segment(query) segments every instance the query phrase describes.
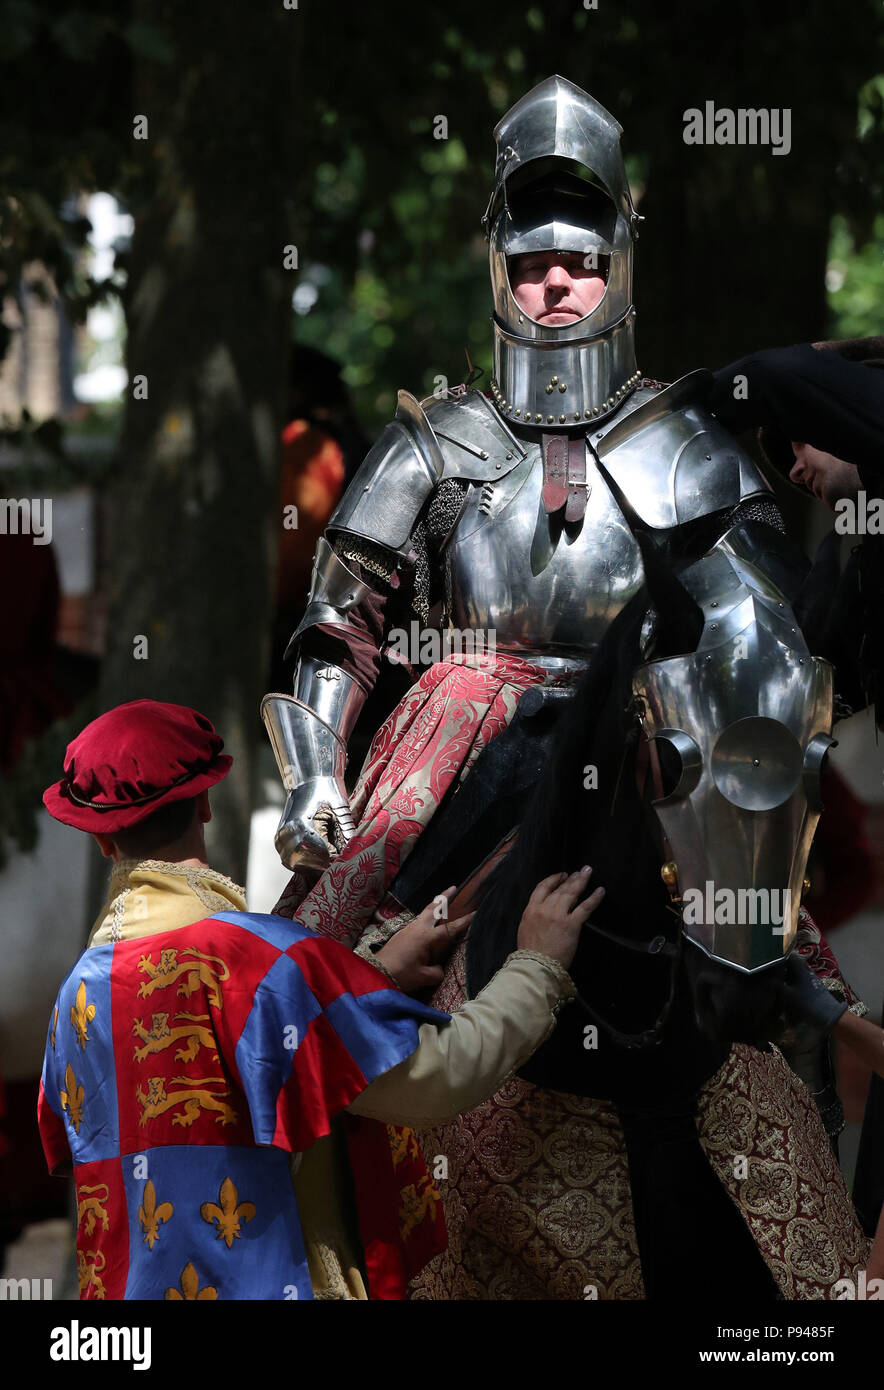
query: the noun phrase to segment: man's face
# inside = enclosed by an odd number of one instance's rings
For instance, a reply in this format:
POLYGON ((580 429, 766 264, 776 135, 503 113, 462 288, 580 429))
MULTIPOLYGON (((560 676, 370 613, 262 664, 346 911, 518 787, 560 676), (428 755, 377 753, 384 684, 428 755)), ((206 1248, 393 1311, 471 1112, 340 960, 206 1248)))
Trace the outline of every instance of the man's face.
POLYGON ((531 318, 547 326, 564 326, 575 322, 590 313, 599 303, 604 295, 606 280, 602 268, 591 268, 592 258, 581 252, 560 252, 549 250, 509 257, 508 263, 509 276, 515 301, 531 318))
POLYGON ((858 469, 854 465, 804 443, 792 441, 795 463, 789 474, 791 480, 806 487, 834 513, 836 502, 843 498, 855 499, 861 486, 858 469))

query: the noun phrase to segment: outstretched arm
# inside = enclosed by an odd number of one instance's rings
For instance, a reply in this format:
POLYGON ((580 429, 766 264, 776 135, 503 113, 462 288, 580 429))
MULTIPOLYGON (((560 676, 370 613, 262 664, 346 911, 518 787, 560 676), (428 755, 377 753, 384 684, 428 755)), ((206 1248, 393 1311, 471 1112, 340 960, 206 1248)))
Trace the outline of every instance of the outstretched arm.
POLYGON ((481 1103, 496 1091, 504 1079, 526 1061, 552 1032, 561 1008, 576 992, 567 970, 575 954, 580 930, 600 901, 604 890, 598 889, 583 902, 577 902, 587 885, 590 872, 587 868, 568 878, 559 874, 538 884, 519 925, 518 947, 484 989, 443 1026, 421 1025, 419 1048, 407 1059, 373 1082, 350 1106, 351 1113, 418 1128, 442 1123, 481 1103))
POLYGON ((711 408, 722 423, 736 434, 763 425, 775 426, 788 439, 804 442, 879 476, 884 464, 884 376, 859 363, 843 359, 839 354, 806 344, 755 352, 715 372, 711 408), (745 378, 745 386, 737 383, 737 378, 745 378))
POLYGON ((866 1018, 860 1018, 847 1010, 835 1025, 834 1032, 840 1042, 846 1045, 874 1071, 884 1079, 884 1029, 866 1018))

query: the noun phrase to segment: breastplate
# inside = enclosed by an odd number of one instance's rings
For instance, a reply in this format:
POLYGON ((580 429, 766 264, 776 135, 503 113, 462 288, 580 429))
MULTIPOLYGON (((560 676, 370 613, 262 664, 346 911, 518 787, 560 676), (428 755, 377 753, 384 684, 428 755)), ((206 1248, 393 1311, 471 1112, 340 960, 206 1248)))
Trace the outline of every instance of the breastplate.
POLYGON ((582 522, 566 525, 563 511, 548 517, 541 502, 542 464, 539 445, 531 444, 525 459, 501 481, 472 485, 468 500, 446 548, 447 613, 453 627, 493 633, 497 650, 530 654, 592 653, 616 616, 644 582, 639 548, 619 508, 587 449, 588 502, 582 522))

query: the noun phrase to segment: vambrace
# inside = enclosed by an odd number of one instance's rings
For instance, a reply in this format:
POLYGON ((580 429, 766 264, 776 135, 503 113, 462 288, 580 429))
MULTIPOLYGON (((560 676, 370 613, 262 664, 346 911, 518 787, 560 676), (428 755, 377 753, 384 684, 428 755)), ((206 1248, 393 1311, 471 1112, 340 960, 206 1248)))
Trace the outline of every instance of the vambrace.
MULTIPOLYGON (((354 832, 344 777, 347 761, 347 742, 368 692, 362 683, 341 667, 303 650, 296 666, 293 696, 276 693, 265 696, 260 709, 288 798, 274 842, 284 864, 291 868, 321 872, 328 866, 333 853, 341 851, 354 832)), ((318 543, 307 609, 289 644, 287 654, 300 648, 303 635, 318 626, 345 636, 356 632, 349 615, 373 591, 340 560, 325 537, 318 543)))
POLYGON ((346 741, 366 695, 360 684, 337 667, 321 665, 316 659, 306 657, 299 663, 295 688, 321 706, 330 719, 337 720, 337 729, 317 712, 306 699, 274 693, 264 697, 261 711, 284 786, 289 794, 274 842, 280 857, 288 867, 321 871, 329 864, 332 850, 338 853, 355 833, 344 778, 347 761, 346 741))

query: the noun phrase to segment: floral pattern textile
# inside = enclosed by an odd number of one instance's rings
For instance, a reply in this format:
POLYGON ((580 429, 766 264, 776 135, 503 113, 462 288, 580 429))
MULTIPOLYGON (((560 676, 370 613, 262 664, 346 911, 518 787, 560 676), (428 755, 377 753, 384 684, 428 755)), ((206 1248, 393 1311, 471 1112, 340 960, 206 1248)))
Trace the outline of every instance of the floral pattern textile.
POLYGON ((401 912, 401 905, 385 892, 451 786, 463 780, 486 745, 512 721, 522 692, 545 679, 544 672, 516 656, 457 656, 435 665, 412 687, 375 736, 350 803, 357 834, 308 892, 304 876, 296 872, 274 911, 334 938, 355 945, 369 925, 387 921, 401 912))
MULTIPOLYGON (((410 1296, 417 1299, 644 1299, 625 1143, 615 1106, 605 1101, 545 1091, 513 1075, 485 1104, 420 1138, 431 1171, 437 1154, 448 1159, 448 1176, 441 1183, 449 1246, 411 1283, 410 1296)), ((544 680, 544 672, 515 657, 457 659, 435 666, 414 686, 376 735, 350 803, 358 833, 312 889, 298 873, 275 910, 359 948, 393 929, 401 907, 386 890, 447 791, 467 774, 483 747, 512 720, 522 691, 544 680)), ((766 1055, 739 1044, 699 1095, 697 1124, 701 1144, 718 1177, 744 1217, 784 1299, 826 1299, 838 1277, 856 1277, 869 1251, 811 1094, 776 1050, 766 1055)), ((865 1008, 841 978, 837 963, 808 914, 802 908, 798 949, 825 984, 859 1012, 865 1008)), ((463 947, 454 956, 433 1002, 450 1013, 466 1000, 463 947)))
MULTIPOLYGON (((417 1299, 643 1299, 644 1293, 631 1200, 626 1148, 616 1109, 608 1102, 543 1090, 512 1076, 490 1101, 442 1128, 420 1135, 428 1163, 440 1154, 448 1158, 448 1179, 440 1183, 450 1244, 410 1285, 410 1297, 417 1299)), ((861 1231, 842 1175, 811 1094, 775 1049, 768 1055, 739 1044, 699 1094, 697 1124, 700 1141, 714 1171, 742 1214, 783 1298, 827 1300, 838 1278, 855 1278, 868 1257, 869 1243, 861 1231)), ((450 1012, 465 1001, 464 948, 460 949, 436 996, 436 1005, 450 1012)))

